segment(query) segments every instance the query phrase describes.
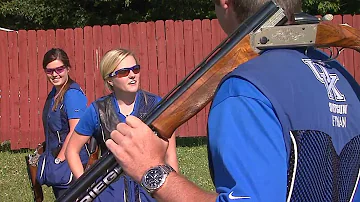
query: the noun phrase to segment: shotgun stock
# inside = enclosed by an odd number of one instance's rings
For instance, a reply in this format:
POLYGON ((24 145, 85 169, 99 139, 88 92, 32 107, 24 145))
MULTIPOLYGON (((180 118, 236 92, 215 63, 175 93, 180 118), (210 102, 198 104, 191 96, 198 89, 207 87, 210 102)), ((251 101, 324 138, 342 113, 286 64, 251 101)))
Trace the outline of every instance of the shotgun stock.
POLYGON ((99 149, 96 139, 93 137, 91 137, 89 144, 89 152, 90 154, 89 159, 85 167, 85 170, 87 170, 98 160, 99 154, 99 149))
POLYGON ((317 28, 317 33, 315 42, 314 46, 317 47, 334 47, 349 48, 355 50, 360 53, 360 30, 354 28, 346 24, 334 25, 329 24, 331 23, 323 22, 325 23, 320 23, 317 28))
POLYGON ((44 198, 43 197, 43 193, 42 186, 37 182, 36 178, 37 168, 37 164, 39 156, 44 152, 45 148, 45 142, 39 144, 36 149, 34 153, 35 154, 30 154, 29 156, 25 156, 26 163, 27 167, 28 176, 30 181, 31 188, 33 193, 34 202, 42 202, 44 198))
MULTIPOLYGON (((207 105, 212 100, 219 83, 224 76, 232 71, 238 66, 258 56, 261 51, 270 48, 298 47, 301 46, 329 47, 336 46, 357 49, 360 47, 359 40, 359 31, 352 28, 346 28, 342 26, 326 25, 322 22, 318 24, 281 26, 284 22, 284 11, 271 1, 267 3, 257 12, 240 25, 237 30, 227 38, 216 48, 182 81, 171 91, 167 94, 154 110, 148 114, 149 115, 142 120, 160 136, 168 139, 178 127, 195 115, 207 105), (283 30, 278 33, 271 30, 264 35, 266 30, 272 28, 278 28, 283 30), (298 32, 304 27, 294 27, 297 26, 308 26, 305 30, 310 32, 298 32), (281 44, 273 44, 272 38, 277 39, 281 44), (334 30, 329 33, 321 33, 329 30, 334 30), (299 41, 299 37, 303 37, 303 41, 299 41), (292 43, 288 42, 287 38, 292 40, 292 43)), ((114 156, 108 152, 86 172, 77 181, 62 197, 57 200, 63 202, 76 200, 78 196, 86 191, 87 195, 77 201, 91 201, 115 179, 117 173, 119 176, 122 172, 121 167, 117 164, 114 156), (112 168, 106 176, 94 186, 88 190, 86 189, 109 168, 112 168)))

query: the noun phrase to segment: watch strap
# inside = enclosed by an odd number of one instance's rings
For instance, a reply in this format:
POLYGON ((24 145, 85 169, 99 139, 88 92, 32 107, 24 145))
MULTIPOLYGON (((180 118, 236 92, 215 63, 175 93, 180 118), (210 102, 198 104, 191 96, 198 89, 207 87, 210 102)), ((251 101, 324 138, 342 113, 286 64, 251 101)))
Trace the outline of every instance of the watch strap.
POLYGON ((170 165, 164 164, 166 165, 158 165, 168 174, 171 172, 175 171, 170 165))

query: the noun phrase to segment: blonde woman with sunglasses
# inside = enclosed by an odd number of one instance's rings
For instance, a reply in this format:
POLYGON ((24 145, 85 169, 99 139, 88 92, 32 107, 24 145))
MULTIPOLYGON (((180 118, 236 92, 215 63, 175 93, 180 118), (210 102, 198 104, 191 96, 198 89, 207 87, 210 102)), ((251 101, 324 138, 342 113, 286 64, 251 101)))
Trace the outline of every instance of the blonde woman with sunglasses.
MULTIPOLYGON (((66 152, 70 167, 73 172, 75 177, 78 178, 83 174, 84 170, 79 157, 79 153, 81 149, 93 135, 98 143, 102 154, 105 154, 108 150, 104 142, 110 138, 110 133, 115 130, 118 123, 125 122, 127 115, 132 115, 141 118, 145 116, 162 99, 158 96, 139 89, 140 75, 141 68, 133 54, 129 51, 124 49, 116 49, 107 52, 102 59, 100 65, 101 74, 106 86, 112 93, 99 99, 92 103, 86 111, 75 129, 66 152)), ((127 176, 121 176, 118 180, 113 183, 98 196, 94 201, 115 201, 119 202, 126 201, 134 202, 139 201, 155 201, 142 187, 127 176)), ((176 150, 175 135, 169 140, 170 144, 166 155, 167 163, 172 166, 175 170, 178 170, 178 164, 176 154, 176 150)))
MULTIPOLYGON (((53 86, 51 91, 48 96, 44 106, 42 119, 44 129, 46 146, 45 151, 40 157, 38 163, 37 176, 37 180, 40 184, 44 184, 52 187, 55 197, 59 198, 73 182, 73 175, 68 165, 65 153, 69 140, 79 119, 86 109, 87 99, 85 95, 78 84, 69 77, 70 66, 69 58, 64 50, 57 48, 53 48, 44 55, 43 62, 43 66, 44 72, 48 80, 53 86)), ((85 144, 79 148, 79 161, 81 165, 86 164, 89 157, 85 144)))

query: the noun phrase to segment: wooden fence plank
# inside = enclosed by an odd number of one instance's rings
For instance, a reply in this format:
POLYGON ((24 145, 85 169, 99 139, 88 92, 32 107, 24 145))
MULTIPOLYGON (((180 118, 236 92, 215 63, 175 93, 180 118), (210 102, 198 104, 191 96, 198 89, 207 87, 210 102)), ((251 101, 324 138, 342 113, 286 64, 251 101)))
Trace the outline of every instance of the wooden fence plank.
POLYGON ((85 87, 86 95, 88 99, 88 104, 95 100, 95 93, 94 74, 95 70, 94 65, 93 50, 94 52, 93 43, 93 37, 92 33, 93 31, 91 27, 87 26, 84 29, 84 36, 85 64, 85 87))
POLYGON ((27 148, 30 146, 27 144, 30 140, 29 138, 30 128, 29 124, 30 120, 29 114, 30 108, 28 99, 29 97, 29 71, 27 57, 28 59, 28 48, 27 41, 28 43, 27 33, 25 30, 21 30, 18 32, 19 62, 19 97, 20 109, 19 113, 20 125, 20 129, 17 140, 16 139, 17 145, 14 147, 21 148, 27 148))
POLYGON ((178 21, 180 20, 174 22, 174 29, 175 35, 174 33, 175 41, 175 51, 176 71, 176 84, 177 84, 182 80, 184 79, 186 75, 185 61, 185 57, 184 38, 184 27, 182 21, 178 21))
POLYGON ((112 49, 112 41, 111 30, 110 26, 106 25, 104 26, 102 26, 102 41, 103 51, 101 55, 101 59, 102 57, 103 56, 104 56, 106 52, 112 49))
POLYGON ((214 49, 219 45, 222 40, 221 33, 222 31, 219 23, 217 19, 213 19, 212 21, 211 19, 211 30, 212 36, 211 41, 212 49, 214 49))
MULTIPOLYGON (((350 49, 346 49, 341 53, 343 56, 343 62, 344 66, 350 74, 354 76, 355 75, 354 52, 354 51, 350 49)), ((348 25, 353 26, 353 17, 350 15, 344 15, 343 18, 343 23, 348 24, 348 25)))
POLYGON ((39 120, 39 125, 40 131, 38 135, 39 141, 40 142, 45 140, 45 136, 43 130, 42 114, 44 105, 47 97, 48 92, 47 89, 47 83, 48 83, 46 75, 44 72, 43 67, 43 59, 44 55, 47 51, 46 42, 46 33, 44 30, 41 30, 37 31, 37 45, 38 49, 37 60, 39 70, 37 76, 38 74, 38 90, 39 116, 38 114, 39 120))
POLYGON ((40 106, 38 100, 38 80, 39 80, 37 72, 43 72, 41 66, 38 65, 37 60, 37 38, 36 33, 33 29, 28 32, 28 56, 29 78, 29 101, 28 103, 30 107, 29 112, 29 133, 28 135, 30 140, 29 143, 29 148, 35 148, 38 143, 40 143, 40 139, 38 134, 40 134, 39 119, 40 121, 39 112, 40 106))
POLYGON ((19 146, 17 141, 19 140, 20 126, 19 113, 20 108, 19 91, 19 84, 20 76, 19 78, 18 44, 18 34, 15 32, 9 32, 8 34, 9 46, 9 63, 10 73, 10 105, 11 106, 10 113, 10 129, 9 134, 11 138, 10 140, 11 142, 11 149, 19 149, 19 146))
MULTIPOLYGON (((192 21, 188 20, 184 20, 184 47, 185 55, 184 53, 185 59, 185 72, 187 76, 193 70, 195 66, 194 57, 194 52, 193 39, 194 41, 193 34, 193 25, 192 21)), ((197 117, 195 116, 193 117, 187 121, 189 127, 188 128, 188 133, 184 134, 186 137, 190 137, 197 136, 197 117)))
MULTIPOLYGON (((107 51, 111 50, 112 42, 111 30, 110 26, 106 25, 101 27, 103 28, 101 29, 102 33, 102 54, 100 56, 100 61, 107 51)), ((105 92, 110 92, 110 90, 106 89, 107 90, 109 90, 105 92)))
POLYGON ((174 21, 170 20, 166 20, 165 23, 166 50, 167 66, 166 65, 167 73, 167 88, 168 86, 167 91, 168 92, 176 86, 176 64, 175 43, 175 38, 174 21))
POLYGON ((56 47, 63 49, 65 52, 66 48, 65 32, 65 30, 61 29, 57 29, 55 32, 56 47))
MULTIPOLYGON (((77 79, 76 81, 80 86, 82 88, 85 90, 85 81, 84 74, 85 70, 84 59, 84 38, 83 29, 77 28, 74 30, 75 40, 75 47, 74 45, 75 51, 75 74, 77 79)), ((89 99, 88 97, 88 102, 90 102, 89 99)))
POLYGON ((212 47, 212 43, 210 43, 212 40, 212 32, 211 24, 210 20, 206 19, 205 19, 201 21, 202 25, 201 23, 202 30, 201 28, 202 34, 203 45, 202 49, 203 47, 202 53, 203 51, 202 57, 203 59, 210 54, 213 48, 212 47))
POLYGON ((121 24, 120 27, 120 36, 121 48, 128 49, 129 49, 130 45, 129 27, 127 24, 126 24, 121 24))
POLYGON ((64 34, 65 44, 63 49, 67 54, 69 58, 71 68, 70 71, 70 75, 72 79, 77 80, 76 75, 74 72, 75 68, 75 41, 74 30, 70 28, 68 29, 66 29, 64 34))
MULTIPOLYGON (((184 29, 182 21, 177 20, 179 21, 175 21, 174 26, 175 53, 176 73, 176 84, 177 84, 182 80, 184 79, 186 75, 185 64, 185 59, 184 38, 184 29)), ((183 123, 176 132, 177 137, 178 136, 187 136, 188 134, 189 129, 188 122, 183 123)))
POLYGON ((137 55, 140 59, 141 71, 141 76, 140 81, 141 79, 140 86, 141 84, 141 89, 148 91, 150 90, 149 83, 149 74, 151 74, 151 72, 149 72, 149 60, 147 42, 147 29, 146 24, 145 22, 141 22, 138 24, 140 29, 138 30, 140 31, 139 36, 139 51, 137 55))
POLYGON ((129 49, 134 53, 137 58, 141 61, 141 59, 139 55, 138 55, 140 51, 139 48, 139 38, 140 26, 136 23, 130 23, 129 26, 130 45, 129 49))
POLYGON ((96 99, 101 97, 104 95, 105 95, 104 83, 100 72, 100 63, 102 56, 103 55, 101 55, 103 51, 102 48, 102 31, 100 26, 94 26, 93 29, 93 45, 94 49, 95 71, 94 75, 95 83, 95 95, 96 99))
POLYGON ((155 33, 155 23, 153 22, 148 22, 146 23, 147 29, 147 47, 149 67, 149 91, 153 93, 159 95, 159 91, 158 84, 159 83, 158 78, 159 80, 158 73, 158 62, 157 57, 158 59, 157 52, 157 43, 155 33))
POLYGON ((166 51, 165 36, 164 21, 155 21, 156 30, 156 34, 158 55, 158 68, 159 76, 158 74, 159 80, 159 94, 162 98, 164 96, 168 93, 167 86, 167 70, 166 55, 166 51))
POLYGON ((2 70, 2 72, 0 75, 0 91, 1 95, 0 100, 0 144, 1 142, 10 140, 11 137, 10 132, 10 100, 9 96, 10 88, 10 74, 9 69, 10 71, 9 59, 8 36, 7 32, 3 31, 0 31, 0 62, 1 60, 0 66, 2 70))
MULTIPOLYGON (((51 49, 56 47, 55 30, 47 30, 46 33, 46 39, 47 51, 51 49)), ((47 91, 50 92, 53 86, 50 82, 47 82, 47 91)))
POLYGON ((119 48, 120 46, 120 27, 117 25, 112 25, 111 28, 111 40, 112 44, 111 47, 112 49, 119 48))

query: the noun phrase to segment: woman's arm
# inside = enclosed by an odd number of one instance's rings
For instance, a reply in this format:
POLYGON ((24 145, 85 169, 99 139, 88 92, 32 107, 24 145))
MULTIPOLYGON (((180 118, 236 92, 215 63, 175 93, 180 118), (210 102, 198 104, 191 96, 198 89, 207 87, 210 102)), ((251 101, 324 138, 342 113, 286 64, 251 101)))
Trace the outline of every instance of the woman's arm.
POLYGON ((69 119, 69 124, 70 130, 67 136, 66 137, 61 149, 57 157, 58 158, 62 161, 64 161, 66 159, 65 154, 66 149, 69 141, 71 137, 75 127, 79 121, 79 119, 69 119))
POLYGON ((69 166, 75 177, 77 179, 84 173, 84 169, 79 155, 82 147, 87 143, 91 136, 87 136, 81 135, 74 131, 68 144, 65 155, 66 155, 66 158, 68 161, 69 166))
POLYGON ((75 129, 75 128, 87 107, 87 99, 83 92, 76 89, 68 89, 64 96, 64 100, 65 110, 68 118, 69 126, 69 132, 64 141, 62 148, 59 153, 57 157, 58 158, 63 161, 66 157, 65 156, 65 152, 69 141, 75 129))
POLYGON ((170 165, 170 166, 176 170, 176 172, 179 172, 178 163, 177 155, 176 150, 176 137, 175 132, 169 140, 169 145, 166 154, 165 159, 166 163, 170 165))

